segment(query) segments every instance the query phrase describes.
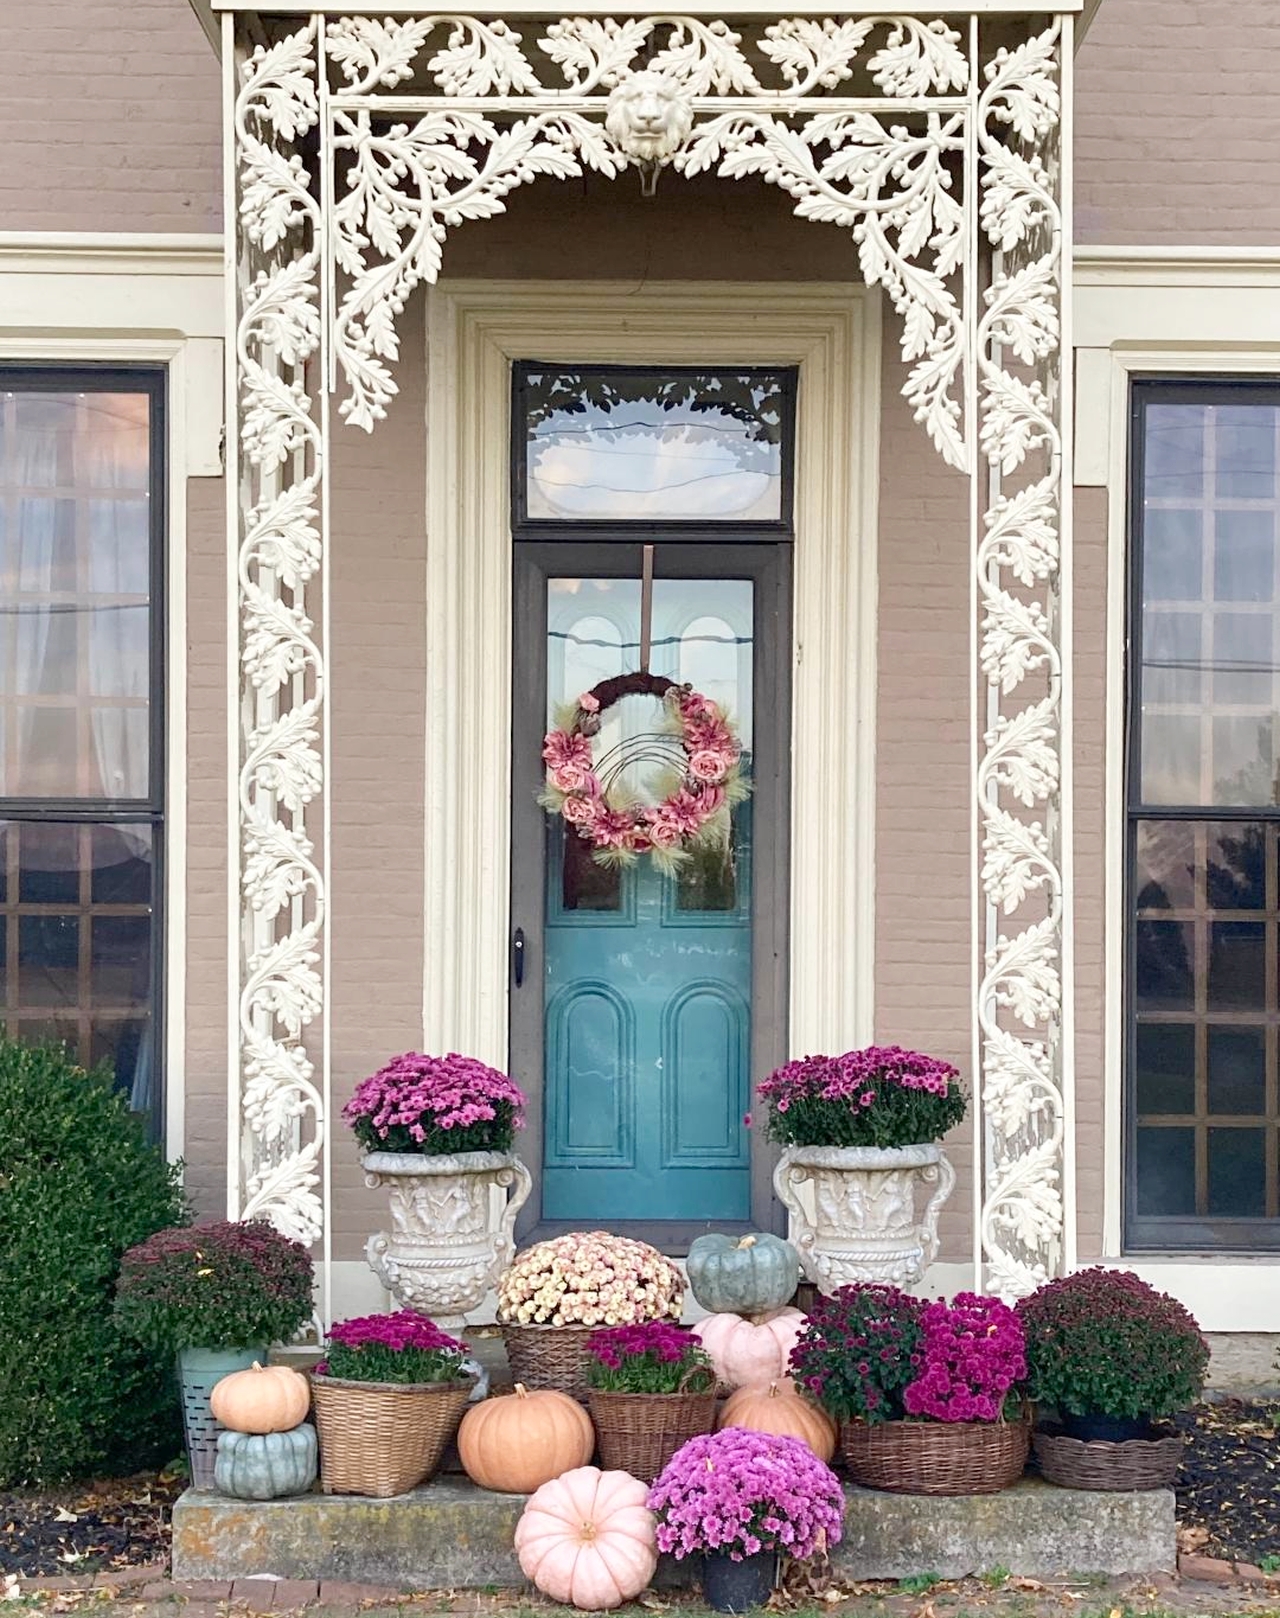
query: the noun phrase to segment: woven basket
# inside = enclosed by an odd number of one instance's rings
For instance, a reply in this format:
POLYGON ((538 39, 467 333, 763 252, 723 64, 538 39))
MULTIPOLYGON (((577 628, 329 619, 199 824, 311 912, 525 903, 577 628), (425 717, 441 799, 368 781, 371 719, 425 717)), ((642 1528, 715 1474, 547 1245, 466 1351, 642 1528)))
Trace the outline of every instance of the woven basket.
POLYGON ((325 1494, 355 1494, 385 1498, 409 1492, 433 1474, 458 1427, 474 1383, 468 1380, 439 1384, 395 1384, 366 1382, 321 1376, 313 1380, 315 1419, 320 1441, 322 1487, 325 1494))
POLYGON ((1029 1416, 1017 1421, 992 1423, 888 1422, 876 1425, 845 1423, 841 1429, 841 1449, 852 1481, 882 1491, 918 1495, 954 1496, 996 1493, 1014 1484, 1023 1473, 1029 1454, 1031 1428, 1029 1416))
POLYGON ((528 1389, 551 1389, 565 1392, 585 1403, 586 1391, 584 1356, 587 1342, 597 1328, 584 1326, 502 1325, 501 1329, 513 1382, 521 1383, 528 1389))
POLYGON ((624 1471, 645 1482, 653 1482, 679 1447, 692 1438, 712 1431, 717 1399, 715 1387, 703 1393, 683 1392, 664 1394, 613 1392, 589 1389, 587 1396, 588 1408, 597 1432, 600 1459, 603 1469, 624 1471))
POLYGON ((1118 1442, 1102 1441, 1082 1441, 1049 1428, 1035 1433, 1033 1441, 1036 1456, 1045 1480, 1066 1488, 1114 1492, 1148 1491, 1173 1487, 1185 1444, 1182 1434, 1162 1429, 1162 1436, 1152 1439, 1135 1439, 1118 1442))

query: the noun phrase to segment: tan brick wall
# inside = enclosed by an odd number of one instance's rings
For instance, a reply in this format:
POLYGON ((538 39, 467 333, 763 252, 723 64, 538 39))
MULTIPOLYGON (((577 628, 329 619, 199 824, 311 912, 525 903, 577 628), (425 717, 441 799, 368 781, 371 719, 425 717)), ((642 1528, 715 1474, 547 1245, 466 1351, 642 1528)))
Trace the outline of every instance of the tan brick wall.
POLYGON ((1076 1081, 1076 1179, 1078 1247, 1082 1258, 1101 1256, 1104 1189, 1104 1012, 1106 991, 1104 954, 1105 764, 1106 689, 1107 491, 1092 488, 1077 490, 1074 531, 1074 782, 1076 1081))
POLYGON ((186 976, 185 987, 186 1047, 186 1186, 201 1215, 226 1215, 228 983, 227 822, 227 722, 225 486, 221 479, 191 479, 187 486, 187 789, 186 976))
POLYGON ((1076 59, 1076 237, 1085 243, 1179 245, 1268 245, 1280 242, 1280 187, 1276 182, 1275 150, 1280 131, 1280 43, 1275 0, 1104 0, 1076 59))
POLYGON ((0 17, 4 41, 5 88, 0 100, 0 230, 209 232, 221 229, 220 71, 217 58, 186 0, 1 0, 0 17))

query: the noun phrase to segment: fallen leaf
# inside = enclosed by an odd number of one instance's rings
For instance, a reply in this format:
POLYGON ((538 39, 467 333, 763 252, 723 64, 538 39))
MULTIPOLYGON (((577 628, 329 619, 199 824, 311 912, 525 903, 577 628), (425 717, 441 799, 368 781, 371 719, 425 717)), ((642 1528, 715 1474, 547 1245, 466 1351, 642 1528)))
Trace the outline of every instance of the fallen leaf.
POLYGON ((52 1521, 58 1523, 71 1523, 78 1522, 79 1518, 77 1514, 68 1510, 64 1507, 59 1507, 52 1521))

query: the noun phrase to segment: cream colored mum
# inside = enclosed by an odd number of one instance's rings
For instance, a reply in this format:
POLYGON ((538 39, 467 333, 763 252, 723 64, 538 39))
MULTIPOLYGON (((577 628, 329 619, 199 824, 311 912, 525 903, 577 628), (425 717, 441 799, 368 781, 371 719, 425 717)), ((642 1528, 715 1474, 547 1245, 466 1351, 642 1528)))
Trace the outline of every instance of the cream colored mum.
POLYGON ((499 1319, 505 1323, 597 1326, 631 1324, 659 1318, 680 1319, 683 1302, 683 1278, 677 1265, 648 1244, 603 1232, 573 1233, 534 1245, 519 1255, 501 1279, 498 1289, 499 1319))

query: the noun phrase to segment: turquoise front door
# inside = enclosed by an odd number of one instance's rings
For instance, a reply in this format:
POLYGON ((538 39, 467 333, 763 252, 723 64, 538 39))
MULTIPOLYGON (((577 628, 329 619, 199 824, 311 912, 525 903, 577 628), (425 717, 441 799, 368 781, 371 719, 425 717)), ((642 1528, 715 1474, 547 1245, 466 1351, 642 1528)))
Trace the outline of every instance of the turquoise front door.
MULTIPOLYGON (((577 833, 557 819, 548 821, 544 935, 544 1117, 543 1218, 548 1220, 599 1223, 615 1221, 745 1222, 751 1212, 749 1136, 743 1120, 749 1106, 752 1042, 752 806, 749 800, 735 810, 730 846, 699 855, 677 876, 661 874, 647 858, 621 872, 600 868, 577 833)), ((652 609, 652 669, 711 697, 732 717, 751 769, 755 586, 751 578, 655 579, 652 609)), ((636 579, 552 576, 547 579, 547 692, 549 709, 638 664, 641 591, 636 579)), ((650 732, 660 715, 652 697, 627 697, 606 714, 595 752, 603 758, 622 738, 650 732)), ((637 767, 627 784, 639 795, 653 795, 661 760, 637 767)))

